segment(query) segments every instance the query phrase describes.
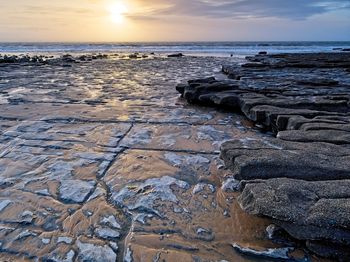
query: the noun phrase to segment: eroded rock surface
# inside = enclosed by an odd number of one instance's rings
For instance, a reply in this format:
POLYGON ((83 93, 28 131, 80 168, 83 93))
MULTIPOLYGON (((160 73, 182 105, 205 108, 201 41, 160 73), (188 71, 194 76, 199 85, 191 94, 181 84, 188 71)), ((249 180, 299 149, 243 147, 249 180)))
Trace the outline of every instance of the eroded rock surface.
POLYGON ((348 230, 350 219, 348 215, 350 210, 349 200, 350 190, 350 180, 318 181, 309 181, 281 178, 277 179, 261 180, 257 180, 252 183, 247 183, 244 187, 242 194, 239 198, 239 202, 244 210, 250 213, 265 215, 276 219, 276 223, 282 223, 283 227, 293 236, 299 239, 308 239, 312 234, 312 240, 317 240, 328 239, 338 243, 350 244, 350 235, 348 230), (310 229, 306 228, 310 225, 310 229), (296 229, 299 225, 299 230, 296 229))
MULTIPOLYGON (((247 58, 247 63, 223 66, 223 72, 228 75, 229 80, 218 80, 212 77, 194 80, 177 86, 177 90, 188 102, 225 108, 241 112, 259 128, 273 132, 277 138, 256 138, 247 136, 243 139, 237 139, 224 143, 221 147, 221 157, 233 174, 230 182, 237 188, 242 190, 242 194, 239 198, 239 203, 244 210, 252 214, 271 218, 295 239, 302 240, 311 251, 323 256, 346 261, 349 253, 341 251, 350 248, 348 239, 350 232, 348 221, 350 212, 349 208, 350 198, 348 194, 348 184, 350 176, 350 132, 349 128, 350 118, 350 55, 346 53, 290 54, 269 55, 261 54, 247 58), (242 180, 239 185, 236 180, 242 180)), ((239 248, 248 252, 255 253, 249 249, 239 248)))
POLYGON ((243 117, 214 109, 189 106, 180 99, 173 87, 183 79, 213 75, 224 78, 221 72, 221 64, 229 62, 227 58, 181 57, 168 58, 160 55, 140 54, 110 54, 106 57, 94 55, 54 57, 43 61, 28 57, 18 57, 12 62, 2 60, 0 67, 0 261, 235 261, 255 261, 249 257, 243 257, 232 248, 232 242, 249 243, 264 249, 281 247, 266 241, 265 229, 272 221, 249 216, 240 209, 233 191, 232 174, 218 157, 221 142, 249 137, 259 140, 270 136, 258 133, 243 117))

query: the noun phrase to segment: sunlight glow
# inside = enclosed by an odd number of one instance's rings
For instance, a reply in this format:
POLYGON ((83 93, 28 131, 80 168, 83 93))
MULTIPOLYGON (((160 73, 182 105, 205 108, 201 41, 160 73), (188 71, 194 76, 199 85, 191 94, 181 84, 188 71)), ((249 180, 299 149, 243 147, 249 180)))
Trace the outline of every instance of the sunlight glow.
POLYGON ((121 3, 117 3, 113 5, 112 5, 109 10, 111 19, 114 23, 119 23, 123 22, 125 13, 127 12, 127 9, 125 5, 121 3))

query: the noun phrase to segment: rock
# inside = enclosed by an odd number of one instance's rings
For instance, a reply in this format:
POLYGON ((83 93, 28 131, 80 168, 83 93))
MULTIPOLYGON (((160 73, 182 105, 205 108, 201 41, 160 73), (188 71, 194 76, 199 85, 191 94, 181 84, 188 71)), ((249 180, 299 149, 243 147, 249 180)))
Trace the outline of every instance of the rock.
POLYGON ((21 214, 19 223, 30 224, 32 223, 34 219, 34 215, 33 212, 27 210, 25 211, 21 214))
POLYGON ((215 188, 212 184, 200 183, 196 185, 195 186, 192 192, 193 194, 197 194, 205 190, 206 187, 208 189, 210 193, 214 193, 215 192, 215 188))
POLYGON ((201 84, 209 84, 217 82, 218 81, 214 78, 216 77, 206 77, 208 78, 198 79, 192 80, 188 80, 188 84, 192 85, 201 84))
POLYGON ((213 232, 211 231, 213 230, 201 228, 197 228, 196 232, 197 236, 196 238, 201 240, 204 241, 213 241, 215 238, 215 236, 213 232))
POLYGON ((306 79, 298 80, 295 82, 299 85, 320 86, 337 86, 339 83, 340 82, 332 79, 317 78, 313 78, 315 79, 306 79))
POLYGON ((175 243, 172 243, 167 245, 168 247, 174 249, 183 250, 191 252, 196 252, 200 249, 198 247, 194 246, 187 245, 187 246, 175 243))
POLYGON ((270 64, 272 67, 280 69, 281 68, 301 68, 305 69, 312 68, 332 68, 347 67, 349 62, 347 61, 348 55, 347 53, 336 53, 332 52, 328 53, 318 53, 301 53, 277 54, 273 54, 266 56, 260 57, 256 56, 246 57, 247 60, 257 62, 264 62, 270 64))
POLYGON ((113 240, 120 237, 120 232, 116 230, 110 228, 104 227, 99 227, 95 229, 95 234, 99 237, 103 239, 109 240, 113 240))
POLYGON ((176 186, 184 190, 189 189, 189 184, 184 181, 175 179, 174 177, 164 176, 160 178, 153 178, 149 179, 142 183, 135 183, 132 187, 131 185, 123 188, 117 192, 112 192, 112 198, 115 204, 123 207, 127 207, 128 210, 157 215, 157 216, 162 217, 162 214, 155 208, 154 203, 157 200, 166 201, 176 203, 178 202, 176 195, 172 191, 171 187, 176 186))
POLYGON ((50 194, 48 190, 49 189, 42 189, 40 190, 36 190, 35 193, 41 195, 46 196, 50 196, 50 194))
POLYGON ((200 155, 192 155, 194 156, 189 156, 185 157, 185 159, 186 163, 192 166, 201 166, 207 164, 211 163, 210 162, 210 160, 206 157, 204 157, 200 155))
POLYGON ((112 248, 115 253, 117 253, 119 249, 118 244, 114 242, 109 242, 110 247, 112 248))
POLYGON ((94 194, 91 194, 88 200, 89 201, 91 201, 101 196, 106 196, 107 194, 106 190, 100 186, 98 184, 94 192, 92 193, 94 194))
MULTIPOLYGON (((183 96, 187 100, 192 103, 203 103, 209 105, 221 106, 226 108, 239 109, 249 118, 254 121, 262 123, 274 129, 275 129, 277 119, 282 115, 301 115, 310 118, 326 115, 335 115, 335 112, 343 113, 349 111, 349 96, 346 91, 350 83, 345 83, 345 89, 341 87, 341 83, 337 80, 320 77, 323 74, 320 69, 319 75, 315 70, 310 73, 306 66, 302 64, 300 66, 303 69, 294 74, 296 85, 288 90, 289 79, 283 76, 280 72, 291 70, 283 59, 290 59, 294 64, 294 60, 310 63, 310 67, 319 62, 324 63, 321 67, 337 67, 341 68, 350 66, 350 63, 345 62, 349 57, 345 55, 341 56, 337 55, 335 56, 328 54, 317 55, 311 54, 303 54, 301 55, 284 55, 280 57, 274 55, 258 56, 250 58, 255 63, 249 63, 245 64, 240 68, 236 66, 223 66, 222 70, 234 79, 240 79, 240 81, 230 83, 225 80, 218 81, 214 79, 202 79, 190 81, 188 85, 179 85, 177 89, 183 96), (255 70, 250 68, 265 67, 263 76, 256 76, 255 70), (340 86, 338 88, 329 89, 330 86, 340 86), (312 88, 316 86, 323 87, 318 89, 312 88), (273 71, 275 67, 279 69, 279 71, 273 71), (297 96, 298 93, 304 95, 302 96, 297 96), (336 96, 333 99, 330 95, 336 96), (277 81, 272 81, 273 77, 277 81), (247 75, 247 77, 241 77, 247 75)), ((292 67, 297 67, 296 62, 292 67)), ((285 131, 281 129, 277 131, 285 131)))
POLYGON ((100 224, 109 226, 110 227, 118 229, 121 229, 121 226, 117 221, 115 217, 116 216, 110 215, 112 216, 105 217, 100 220, 100 224))
POLYGON ((239 190, 240 186, 240 181, 237 180, 233 178, 229 178, 225 180, 222 185, 221 189, 225 192, 235 192, 239 190))
POLYGON ((177 54, 171 54, 167 56, 170 58, 182 57, 185 56, 181 53, 175 53, 177 54))
POLYGON ((140 128, 132 134, 124 139, 123 140, 123 144, 122 142, 121 146, 126 147, 131 147, 136 144, 140 144, 142 145, 150 143, 152 136, 152 130, 149 128, 140 128))
POLYGON ((262 68, 267 66, 266 64, 259 62, 252 62, 250 63, 246 63, 242 65, 242 67, 247 68, 262 68))
POLYGON ((14 240, 21 240, 31 236, 34 237, 38 236, 37 235, 37 233, 31 231, 26 229, 26 230, 23 231, 16 236, 14 240))
MULTIPOLYGON (((347 189, 350 177, 350 98, 350 80, 346 72, 350 66, 350 57, 349 53, 270 54, 262 52, 257 55, 246 57, 247 63, 240 65, 224 65, 221 70, 231 79, 236 80, 197 79, 178 86, 177 91, 190 103, 218 107, 234 111, 240 111, 264 131, 270 131, 275 137, 268 138, 268 135, 262 135, 262 139, 240 138, 221 144, 221 157, 233 175, 223 183, 222 191, 244 190, 238 199, 242 208, 253 215, 269 217, 280 230, 273 227, 268 228, 268 237, 280 243, 294 243, 292 238, 307 241, 308 248, 319 255, 342 260, 340 251, 349 247, 349 220, 346 216, 349 211, 350 196, 347 189)), ((195 192, 201 191, 203 187, 195 187, 195 192)))
POLYGON ((243 247, 236 243, 231 244, 235 250, 243 254, 253 256, 264 258, 274 259, 285 260, 292 260, 292 259, 289 255, 289 253, 293 251, 295 249, 291 247, 281 248, 272 248, 264 250, 256 250, 251 248, 247 248, 243 247))
POLYGON ((323 142, 335 144, 350 144, 350 132, 346 131, 338 130, 305 130, 307 131, 301 130, 285 130, 287 131, 282 131, 278 132, 277 137, 283 140, 293 141, 300 142, 323 142))
POLYGON ((147 224, 147 220, 152 218, 155 216, 151 214, 139 213, 140 214, 136 214, 133 219, 133 220, 138 222, 144 225, 147 224))
POLYGON ((266 231, 268 238, 272 240, 275 239, 280 236, 283 230, 283 229, 276 225, 273 224, 269 225, 266 229, 266 231))
POLYGON ((64 67, 71 67, 71 63, 79 63, 79 61, 91 61, 94 59, 107 59, 109 55, 105 54, 91 55, 85 54, 87 55, 74 56, 70 54, 65 54, 58 58, 53 57, 55 56, 33 55, 26 55, 20 54, 22 55, 8 55, 0 56, 0 64, 27 64, 44 65, 48 64, 55 65, 60 65, 64 67))
POLYGON ((267 52, 265 51, 261 51, 257 54, 262 55, 267 55, 267 52))
POLYGON ((102 246, 89 243, 82 242, 78 239, 77 244, 79 251, 78 258, 77 256, 78 261, 90 262, 115 262, 117 258, 116 254, 110 247, 106 245, 102 246))
POLYGON ((350 259, 350 255, 349 246, 335 245, 331 243, 327 243, 327 244, 317 241, 307 241, 306 244, 307 248, 313 252, 313 253, 317 254, 322 257, 334 260, 341 261, 347 261, 350 259))
POLYGON ((189 80, 188 85, 189 86, 185 87, 183 85, 179 85, 177 88, 178 90, 184 98, 190 102, 207 102, 208 99, 207 94, 213 92, 219 92, 236 89, 238 86, 237 87, 237 82, 233 80, 220 81, 214 80, 211 78, 207 78, 205 79, 201 79, 190 81, 189 80))
POLYGON ((350 211, 350 180, 318 181, 309 181, 281 178, 276 179, 262 180, 246 183, 242 193, 238 200, 239 203, 246 212, 256 215, 270 217, 280 226, 292 236, 297 239, 304 240, 330 241, 333 243, 337 243, 350 245, 350 219, 348 215, 350 211))
POLYGON ((210 162, 211 161, 207 158, 203 156, 199 155, 192 155, 186 156, 179 154, 171 152, 169 153, 165 153, 164 156, 166 160, 174 166, 177 167, 181 167, 179 166, 186 165, 193 166, 194 168, 198 168, 206 164, 209 164, 210 162))
POLYGON ((173 213, 183 213, 184 212, 183 208, 179 207, 174 207, 173 211, 175 212, 173 213))
POLYGON ((249 140, 243 141, 231 141, 224 143, 221 147, 221 156, 225 162, 225 165, 232 170, 237 180, 265 179, 282 177, 289 178, 311 180, 336 180, 350 178, 348 162, 349 164, 350 151, 346 148, 339 148, 335 145, 323 143, 299 143, 279 140, 277 139, 266 139, 262 141, 249 140))
POLYGON ((61 236, 63 237, 58 237, 57 242, 58 243, 63 243, 70 244, 74 241, 73 240, 71 237, 67 237, 61 236))
MULTIPOLYGON (((97 61, 104 58, 98 54, 76 54, 66 57, 66 62, 60 57, 15 58, 20 62, 1 64, 0 87, 0 176, 1 201, 6 200, 12 201, 1 211, 1 260, 76 261, 109 261, 104 256, 111 253, 111 261, 120 261, 129 246, 130 259, 152 261, 154 254, 161 253, 158 260, 210 260, 215 261, 240 259, 227 246, 230 237, 222 238, 231 233, 223 226, 231 220, 223 216, 225 207, 233 217, 232 202, 225 202, 225 196, 220 193, 212 193, 228 171, 224 169, 217 170, 218 145, 221 141, 246 134, 236 129, 235 121, 242 117, 211 109, 189 108, 170 91, 172 83, 182 77, 190 77, 198 73, 211 75, 216 74, 221 62, 229 58, 193 57, 164 59, 163 55, 157 55, 151 59, 129 60, 127 55, 116 57, 112 54, 110 61, 97 61), (192 190, 197 183, 206 184, 203 192, 193 197, 192 190), (119 206, 112 198, 124 190, 126 193, 119 206), (213 224, 212 218, 218 219, 219 227, 213 224), (31 230, 14 240, 25 229, 31 230), (84 250, 79 242, 90 245, 84 250), (115 238, 115 231, 120 233, 120 238, 115 238), (136 134, 141 128, 147 131, 136 134), (130 136, 134 139, 125 144, 130 136), (214 236, 218 238, 208 242, 214 236), (197 231, 199 224, 202 230, 197 231)), ((204 81, 210 83, 213 77, 204 81)))
POLYGON ((68 253, 64 254, 58 253, 60 254, 55 253, 47 259, 44 259, 44 261, 49 260, 47 261, 60 262, 72 262, 76 260, 74 260, 75 252, 72 250, 71 249, 68 253))
POLYGON ((42 243, 44 243, 46 245, 50 243, 51 241, 51 239, 49 238, 42 238, 42 243))
POLYGON ((195 194, 199 193, 203 191, 205 187, 205 184, 197 184, 194 188, 192 193, 195 194))
POLYGON ((10 200, 0 200, 0 212, 1 212, 8 206, 13 202, 10 200))
POLYGON ((176 86, 176 90, 180 93, 181 93, 182 96, 184 92, 186 87, 187 87, 187 84, 179 84, 176 86))
POLYGON ((77 61, 73 58, 73 56, 69 54, 68 54, 62 56, 62 61, 68 63, 73 63, 77 61))
POLYGON ((128 56, 130 60, 131 59, 135 59, 139 58, 138 55, 139 54, 134 53, 136 54, 131 54, 128 56))
POLYGON ((71 180, 63 180, 59 188, 59 192, 60 198, 64 201, 75 203, 80 203, 84 202, 89 195, 93 190, 97 182, 93 181, 71 180))

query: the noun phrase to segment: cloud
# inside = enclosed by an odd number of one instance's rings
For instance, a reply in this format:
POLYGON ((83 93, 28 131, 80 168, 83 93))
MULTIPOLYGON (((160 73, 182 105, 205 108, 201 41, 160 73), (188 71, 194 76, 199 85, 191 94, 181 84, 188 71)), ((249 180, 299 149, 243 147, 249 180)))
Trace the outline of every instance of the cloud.
MULTIPOLYGON (((147 0, 137 1, 145 7, 152 5, 153 7, 158 4, 162 6, 161 8, 157 9, 153 8, 152 12, 140 15, 140 18, 148 16, 156 17, 173 16, 194 16, 212 18, 256 18, 269 17, 286 18, 294 20, 298 20, 305 19, 314 15, 327 13, 331 11, 341 10, 345 9, 350 10, 350 0, 190 0, 155 0, 151 1, 147 0)), ((137 14, 130 15, 136 19, 137 14)))

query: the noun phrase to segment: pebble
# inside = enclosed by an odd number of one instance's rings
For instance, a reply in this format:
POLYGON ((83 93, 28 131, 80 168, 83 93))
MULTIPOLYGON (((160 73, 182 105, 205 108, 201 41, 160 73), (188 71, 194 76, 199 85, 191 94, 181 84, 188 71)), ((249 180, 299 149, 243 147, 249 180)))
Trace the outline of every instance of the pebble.
POLYGON ((46 245, 50 243, 51 241, 51 239, 49 238, 42 238, 41 241, 42 239, 42 243, 44 243, 46 245))
POLYGON ((239 190, 240 186, 240 181, 237 180, 233 178, 229 178, 225 180, 222 185, 222 190, 225 192, 237 192, 239 190))

